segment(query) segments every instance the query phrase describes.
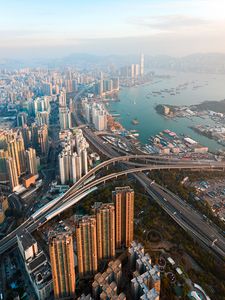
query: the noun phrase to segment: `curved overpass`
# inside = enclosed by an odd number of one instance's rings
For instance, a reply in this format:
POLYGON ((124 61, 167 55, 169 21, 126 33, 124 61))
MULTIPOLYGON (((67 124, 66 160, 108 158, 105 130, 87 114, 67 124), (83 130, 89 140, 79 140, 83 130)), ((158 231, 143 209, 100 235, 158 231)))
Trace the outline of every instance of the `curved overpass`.
POLYGON ((77 202, 77 197, 81 200, 83 195, 85 196, 87 192, 102 183, 117 177, 132 173, 139 173, 145 171, 169 169, 196 169, 213 170, 217 170, 225 168, 225 163, 222 164, 218 162, 208 161, 210 162, 202 161, 182 161, 172 160, 165 158, 161 158, 148 155, 131 155, 129 156, 124 156, 116 157, 102 163, 91 170, 69 189, 66 193, 59 197, 40 209, 40 211, 33 214, 33 219, 32 216, 27 220, 16 229, 0 241, 0 253, 2 253, 8 249, 11 245, 16 243, 16 235, 21 231, 27 228, 32 231, 33 231, 43 224, 44 219, 47 215, 49 220, 56 215, 55 212, 60 213, 77 202), (98 171, 105 167, 116 162, 130 163, 130 160, 135 159, 150 159, 154 158, 155 165, 142 164, 133 162, 134 166, 133 168, 124 170, 117 173, 113 173, 111 174, 85 184, 85 181, 98 171), (157 161, 161 164, 156 165, 157 161), (163 162, 167 162, 167 164, 162 164, 163 162), (139 166, 136 169, 135 166, 139 166))

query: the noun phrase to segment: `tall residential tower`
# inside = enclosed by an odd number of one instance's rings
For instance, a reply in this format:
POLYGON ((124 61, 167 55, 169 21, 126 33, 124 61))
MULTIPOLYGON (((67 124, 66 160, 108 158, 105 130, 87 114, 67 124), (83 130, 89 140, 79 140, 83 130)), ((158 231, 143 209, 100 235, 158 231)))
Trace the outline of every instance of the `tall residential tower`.
POLYGON ((116 248, 120 248, 123 246, 129 247, 131 242, 133 241, 133 236, 134 228, 133 230, 134 216, 134 191, 128 186, 125 187, 116 187, 114 192, 113 190, 112 195, 112 197, 115 204, 116 226, 116 248))
POLYGON ((93 274, 97 272, 98 265, 97 262, 97 250, 96 227, 96 220, 95 216, 84 216, 76 225, 76 234, 77 250, 78 266, 79 276, 80 278, 93 275, 93 274))
POLYGON ((98 207, 96 207, 95 213, 96 211, 97 227, 97 243, 98 255, 98 259, 106 259, 111 258, 115 256, 115 207, 113 203, 100 203, 98 207))
POLYGON ((73 241, 73 237, 71 231, 61 232, 51 232, 49 238, 49 248, 52 271, 53 282, 54 292, 55 299, 74 299, 75 293, 75 265, 74 260, 73 241))

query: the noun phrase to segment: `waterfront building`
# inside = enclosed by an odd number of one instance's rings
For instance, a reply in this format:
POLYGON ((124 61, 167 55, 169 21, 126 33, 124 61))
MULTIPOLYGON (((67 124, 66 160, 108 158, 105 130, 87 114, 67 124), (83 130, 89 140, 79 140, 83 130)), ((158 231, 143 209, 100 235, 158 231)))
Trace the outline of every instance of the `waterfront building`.
POLYGON ((136 79, 140 74, 140 65, 139 64, 135 64, 134 67, 134 75, 136 79))
POLYGON ((116 78, 112 78, 113 88, 114 91, 119 91, 120 86, 119 83, 119 77, 114 77, 116 78))
POLYGON ((101 105, 94 105, 96 106, 92 106, 92 120, 95 128, 99 131, 103 131, 107 130, 107 114, 103 106, 101 105))
POLYGON ((144 73, 144 55, 142 52, 140 60, 140 76, 143 77, 144 73))
POLYGON ((75 287, 76 289, 75 272, 74 254, 73 245, 73 236, 71 231, 56 231, 50 232, 49 239, 49 250, 52 272, 54 295, 55 299, 70 299, 75 297, 75 287))
POLYGON ((116 248, 121 248, 122 246, 129 247, 130 244, 133 240, 134 230, 133 225, 134 227, 134 191, 128 186, 124 187, 116 187, 114 192, 113 190, 112 194, 112 198, 115 205, 116 236, 116 248))

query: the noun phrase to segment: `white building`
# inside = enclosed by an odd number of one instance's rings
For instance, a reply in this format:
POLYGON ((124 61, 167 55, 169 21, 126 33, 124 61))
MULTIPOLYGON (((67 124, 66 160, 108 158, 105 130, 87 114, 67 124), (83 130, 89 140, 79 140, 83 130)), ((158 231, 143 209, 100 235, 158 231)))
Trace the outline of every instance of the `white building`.
POLYGON ((31 283, 37 296, 38 300, 45 300, 49 299, 52 293, 53 289, 53 283, 50 264, 46 256, 43 251, 39 249, 36 241, 28 231, 24 231, 23 233, 17 236, 17 240, 19 249, 24 261, 25 267, 31 283))
POLYGON ((59 110, 59 118, 60 126, 61 130, 68 129, 70 129, 72 127, 71 120, 71 113, 67 107, 60 107, 59 110))
POLYGON ((36 154, 36 150, 32 148, 28 148, 30 149, 26 150, 26 160, 28 172, 31 174, 36 175, 38 174, 38 160, 36 154))
POLYGON ((75 129, 72 133, 72 135, 65 136, 65 139, 60 143, 63 147, 62 151, 59 155, 59 170, 60 180, 61 184, 74 183, 78 180, 84 175, 88 173, 88 159, 87 150, 89 145, 84 137, 81 129, 75 129))

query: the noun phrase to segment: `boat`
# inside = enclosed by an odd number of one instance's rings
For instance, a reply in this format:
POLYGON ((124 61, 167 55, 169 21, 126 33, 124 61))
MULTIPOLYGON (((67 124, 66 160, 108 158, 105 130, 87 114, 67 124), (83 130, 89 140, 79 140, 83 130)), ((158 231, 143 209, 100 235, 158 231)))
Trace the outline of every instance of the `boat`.
POLYGON ((138 125, 139 123, 138 119, 136 118, 132 120, 132 124, 134 125, 138 125))

